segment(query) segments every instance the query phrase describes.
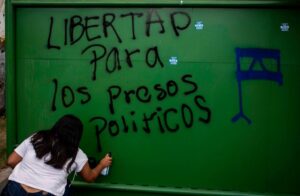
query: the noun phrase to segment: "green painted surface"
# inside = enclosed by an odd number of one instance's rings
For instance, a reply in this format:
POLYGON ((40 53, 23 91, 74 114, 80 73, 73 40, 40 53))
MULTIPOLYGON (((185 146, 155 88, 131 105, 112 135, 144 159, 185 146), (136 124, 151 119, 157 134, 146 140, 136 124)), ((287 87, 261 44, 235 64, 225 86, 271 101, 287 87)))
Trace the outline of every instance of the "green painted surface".
MULTIPOLYGON (((8 112, 13 119, 8 126, 10 150, 14 144, 14 139, 19 142, 37 130, 51 126, 55 120, 65 113, 77 114, 85 124, 81 148, 91 157, 98 159, 108 151, 112 152, 114 160, 109 176, 101 178, 95 183, 90 185, 83 183, 79 177, 76 181, 75 186, 80 195, 84 193, 112 195, 153 195, 157 194, 208 195, 299 195, 300 157, 298 115, 300 104, 300 60, 298 54, 300 50, 300 39, 299 10, 278 9, 184 8, 177 7, 149 8, 118 8, 14 7, 15 20, 9 17, 13 25, 9 28, 16 36, 9 39, 16 42, 11 47, 11 58, 8 63, 9 71, 8 79, 13 80, 9 85, 8 112), (239 97, 235 48, 253 48, 276 49, 280 51, 280 66, 283 77, 283 85, 269 80, 254 80, 242 81, 243 112, 253 121, 251 125, 242 119, 234 123, 230 119, 239 112, 239 97), (285 32, 279 28, 288 22, 289 30, 285 32), (178 37, 172 25, 172 13, 178 32, 178 37), (95 69, 93 62, 94 53, 99 59, 95 69), (129 13, 136 13, 134 20, 134 29, 129 13), (111 26, 103 27, 105 17, 107 22, 113 21, 111 26), (149 27, 149 35, 147 35, 147 20, 154 21, 149 27), (195 24, 203 25, 203 29, 197 30, 195 24), (132 53, 130 65, 127 53, 132 53)), ((276 62, 266 58, 267 69, 275 72, 276 62)), ((242 59, 242 69, 247 70, 252 59, 242 59)), ((255 70, 261 70, 260 65, 256 64, 255 70)))

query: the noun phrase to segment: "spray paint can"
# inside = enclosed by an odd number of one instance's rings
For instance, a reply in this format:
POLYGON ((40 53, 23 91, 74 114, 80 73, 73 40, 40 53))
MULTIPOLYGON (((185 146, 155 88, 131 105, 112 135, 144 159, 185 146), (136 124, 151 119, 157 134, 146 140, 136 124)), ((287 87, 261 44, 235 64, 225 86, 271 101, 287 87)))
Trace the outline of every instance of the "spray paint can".
MULTIPOLYGON (((103 176, 107 176, 109 172, 110 167, 108 166, 109 167, 105 167, 101 172, 101 173, 103 176)), ((111 151, 110 153, 109 151, 108 156, 111 157, 112 155, 111 151)))

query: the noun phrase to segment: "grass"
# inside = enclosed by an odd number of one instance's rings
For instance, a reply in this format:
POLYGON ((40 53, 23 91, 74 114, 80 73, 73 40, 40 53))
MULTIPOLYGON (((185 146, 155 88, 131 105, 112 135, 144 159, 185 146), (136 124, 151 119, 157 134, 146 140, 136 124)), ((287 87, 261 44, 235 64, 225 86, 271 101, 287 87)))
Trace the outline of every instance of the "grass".
POLYGON ((5 161, 6 163, 6 157, 7 159, 6 154, 6 121, 5 117, 0 117, 0 169, 5 167, 6 166, 5 161))

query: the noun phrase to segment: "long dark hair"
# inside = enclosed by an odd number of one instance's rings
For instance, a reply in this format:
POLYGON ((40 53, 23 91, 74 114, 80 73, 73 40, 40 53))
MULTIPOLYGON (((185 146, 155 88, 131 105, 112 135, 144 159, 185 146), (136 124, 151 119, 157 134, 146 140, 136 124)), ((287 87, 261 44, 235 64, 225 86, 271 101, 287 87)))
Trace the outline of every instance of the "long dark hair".
POLYGON ((67 172, 70 172, 70 169, 75 160, 78 150, 79 145, 81 138, 83 129, 83 125, 79 118, 78 118, 73 115, 65 115, 60 118, 50 130, 43 130, 38 132, 31 137, 31 142, 36 153, 37 158, 42 159, 46 155, 50 155, 49 159, 45 159, 45 163, 52 166, 57 169, 62 169, 68 160, 72 160, 67 164, 67 172))

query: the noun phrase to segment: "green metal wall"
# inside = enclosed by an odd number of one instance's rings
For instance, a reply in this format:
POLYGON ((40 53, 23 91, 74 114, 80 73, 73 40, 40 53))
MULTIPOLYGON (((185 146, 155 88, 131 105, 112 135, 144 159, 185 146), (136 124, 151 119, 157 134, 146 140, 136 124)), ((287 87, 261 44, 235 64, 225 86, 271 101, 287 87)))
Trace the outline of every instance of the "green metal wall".
POLYGON ((109 176, 101 178, 89 185, 77 177, 74 187, 77 195, 246 195, 300 195, 299 185, 300 177, 300 136, 298 118, 300 91, 300 55, 300 16, 297 1, 164 1, 159 2, 141 1, 130 2, 122 1, 23 1, 7 1, 7 78, 8 142, 9 152, 18 143, 35 131, 51 126, 62 114, 70 113, 78 115, 84 123, 84 133, 81 147, 91 159, 97 160, 107 152, 112 151, 114 161, 109 176), (233 119, 240 112, 250 120, 243 118, 233 119))

